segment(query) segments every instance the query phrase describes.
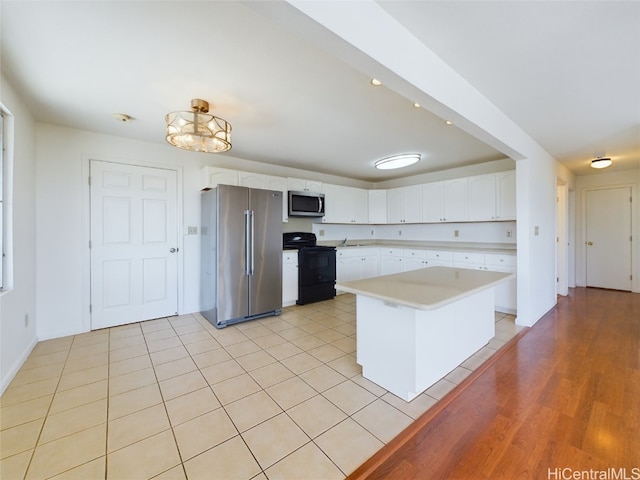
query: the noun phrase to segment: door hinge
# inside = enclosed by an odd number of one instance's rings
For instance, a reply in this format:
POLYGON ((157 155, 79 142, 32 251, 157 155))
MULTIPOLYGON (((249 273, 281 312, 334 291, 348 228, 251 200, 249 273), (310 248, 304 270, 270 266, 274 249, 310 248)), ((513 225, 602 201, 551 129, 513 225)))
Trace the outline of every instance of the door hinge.
POLYGON ((91 186, 91 176, 88 176, 88 185, 91 186))
POLYGON ((92 306, 90 303, 89 308, 89 313, 92 313, 92 306))
POLYGON ((89 240, 88 245, 89 245, 89 249, 93 248, 92 247, 92 243, 91 240, 89 240))

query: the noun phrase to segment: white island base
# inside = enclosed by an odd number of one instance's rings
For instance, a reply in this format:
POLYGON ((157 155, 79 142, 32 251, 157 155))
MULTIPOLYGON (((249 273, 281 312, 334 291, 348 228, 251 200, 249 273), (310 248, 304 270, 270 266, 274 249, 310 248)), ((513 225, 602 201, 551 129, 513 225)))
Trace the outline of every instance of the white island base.
POLYGON ((489 342, 495 336, 494 303, 494 292, 491 288, 435 310, 417 310, 413 308, 394 304, 362 295, 357 295, 357 363, 362 366, 364 377, 383 387, 408 402, 449 373, 471 355, 489 342))
POLYGON ((444 267, 433 267, 415 271, 340 284, 341 289, 356 294, 357 362, 363 369, 363 376, 406 401, 411 400, 446 375, 492 339, 495 335, 494 286, 512 278, 513 274, 467 270, 444 267))

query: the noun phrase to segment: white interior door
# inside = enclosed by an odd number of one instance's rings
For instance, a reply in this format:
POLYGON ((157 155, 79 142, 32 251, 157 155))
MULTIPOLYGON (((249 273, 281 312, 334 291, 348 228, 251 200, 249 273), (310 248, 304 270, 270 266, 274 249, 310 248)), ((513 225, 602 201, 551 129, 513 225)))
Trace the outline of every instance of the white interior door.
POLYGON ((631 291, 631 191, 630 186, 586 191, 586 279, 587 286, 631 291))
POLYGON ((177 176, 175 171, 92 160, 90 165, 91 177, 90 197, 91 207, 91 328, 96 329, 173 315, 177 313, 177 176))

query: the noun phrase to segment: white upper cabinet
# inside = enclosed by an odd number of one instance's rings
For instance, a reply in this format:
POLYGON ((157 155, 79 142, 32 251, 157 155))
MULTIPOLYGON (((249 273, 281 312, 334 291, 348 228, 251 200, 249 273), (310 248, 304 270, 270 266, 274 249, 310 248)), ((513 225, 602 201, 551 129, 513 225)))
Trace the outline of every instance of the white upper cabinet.
POLYGON ((495 174, 488 174, 468 177, 468 219, 472 221, 496 220, 496 178, 495 174))
POLYGON ((368 190, 368 221, 372 224, 383 224, 387 223, 387 190, 368 190))
POLYGON ((317 181, 290 177, 287 177, 288 190, 293 191, 301 191, 318 192, 322 192, 322 183, 317 181))
POLYGON ((411 186, 391 189, 387 190, 387 223, 418 223, 422 222, 422 185, 411 186))
POLYGON ((202 176, 202 184, 201 188, 215 188, 218 184, 231 185, 238 185, 238 171, 234 170, 208 166, 203 167, 201 172, 202 176))
POLYGON ((451 222, 466 221, 468 218, 467 210, 468 205, 467 196, 467 177, 458 179, 443 181, 443 216, 446 222, 451 222))
POLYGON ((323 191, 325 198, 325 215, 322 220, 325 223, 368 223, 368 192, 364 189, 328 184, 323 184, 323 191))
POLYGON ((496 215, 498 220, 511 220, 516 219, 516 179, 515 170, 501 172, 496 174, 496 195, 497 199, 496 204, 496 215))
POLYGON ((515 220, 516 216, 515 187, 515 172, 514 170, 497 173, 468 177, 468 189, 469 221, 515 220))
POLYGON ((467 220, 467 178, 462 178, 430 183, 422 185, 422 222, 455 222, 467 220))
POLYGON ((435 182, 422 185, 423 222, 441 222, 445 221, 443 217, 443 182, 435 182))

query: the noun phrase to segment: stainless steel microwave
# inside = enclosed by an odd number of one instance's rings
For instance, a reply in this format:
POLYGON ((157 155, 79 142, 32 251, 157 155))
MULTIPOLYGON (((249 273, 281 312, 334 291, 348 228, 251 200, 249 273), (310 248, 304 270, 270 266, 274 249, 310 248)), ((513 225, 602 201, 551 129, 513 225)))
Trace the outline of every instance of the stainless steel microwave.
POLYGON ((323 217, 325 214, 325 195, 321 193, 308 192, 304 191, 288 191, 288 215, 292 217, 323 217))

